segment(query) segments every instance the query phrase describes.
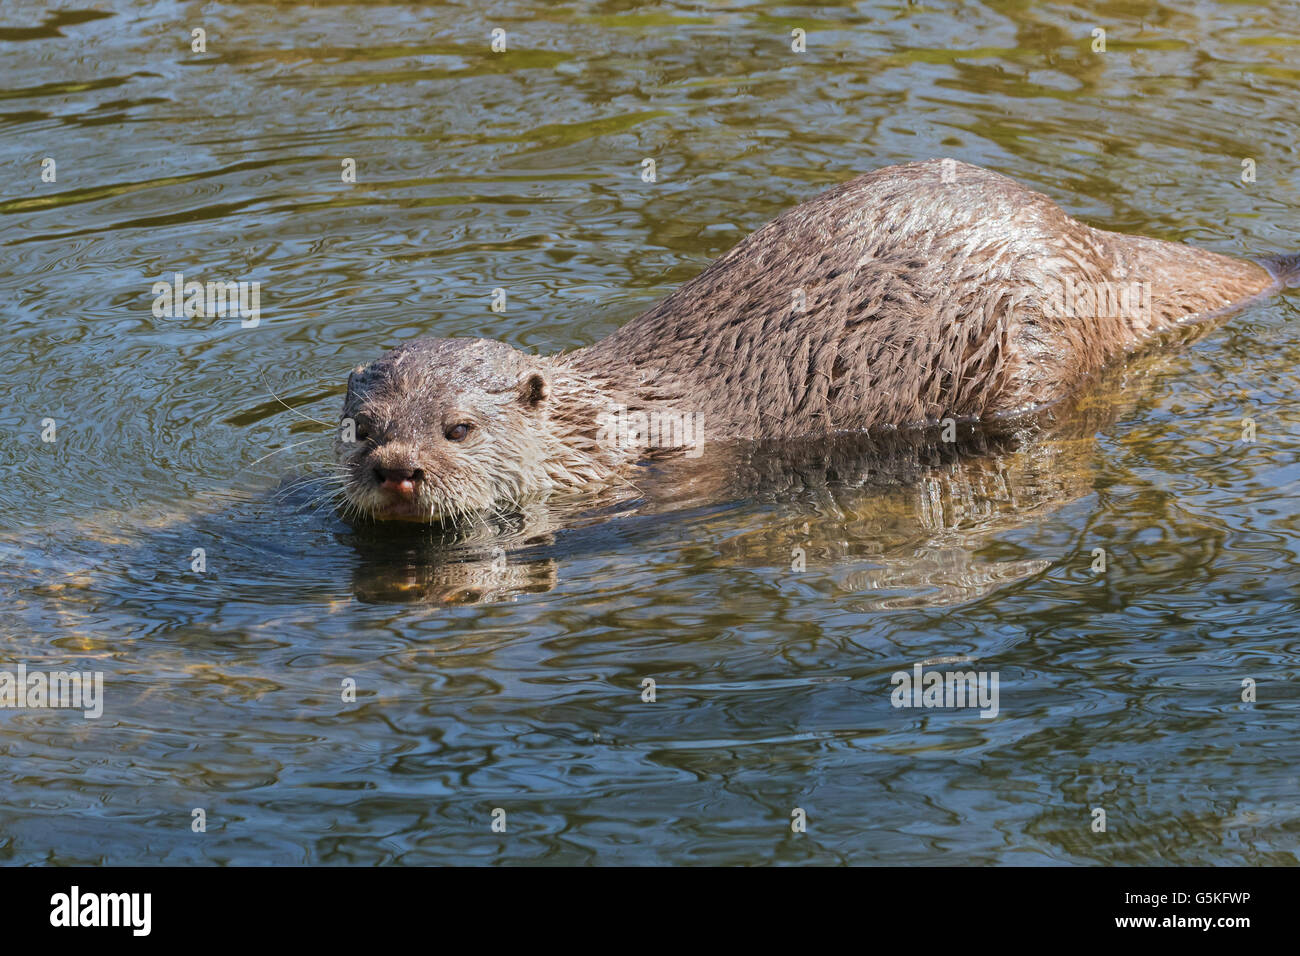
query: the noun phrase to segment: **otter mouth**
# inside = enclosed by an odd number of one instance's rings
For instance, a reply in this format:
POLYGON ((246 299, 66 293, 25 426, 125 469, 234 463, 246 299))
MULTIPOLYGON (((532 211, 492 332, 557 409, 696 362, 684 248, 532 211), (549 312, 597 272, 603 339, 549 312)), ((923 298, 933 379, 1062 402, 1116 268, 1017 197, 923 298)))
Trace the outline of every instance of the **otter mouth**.
POLYGON ((398 502, 373 508, 368 515, 373 519, 379 521, 401 521, 423 523, 430 523, 437 520, 440 516, 438 512, 420 508, 415 503, 398 502))
POLYGON ((371 505, 367 512, 372 519, 383 521, 402 521, 428 523, 438 520, 440 516, 439 508, 421 500, 408 481, 395 486, 387 482, 374 489, 375 493, 371 495, 371 505))
POLYGON ((441 511, 424 492, 424 472, 417 468, 390 468, 376 467, 363 470, 353 478, 353 490, 349 494, 352 504, 364 517, 377 521, 398 521, 424 523, 431 523, 441 518, 441 511))
POLYGON ((342 513, 349 513, 362 520, 424 523, 429 524, 443 519, 445 512, 429 496, 416 493, 410 488, 387 487, 374 482, 349 482, 340 504, 342 513))

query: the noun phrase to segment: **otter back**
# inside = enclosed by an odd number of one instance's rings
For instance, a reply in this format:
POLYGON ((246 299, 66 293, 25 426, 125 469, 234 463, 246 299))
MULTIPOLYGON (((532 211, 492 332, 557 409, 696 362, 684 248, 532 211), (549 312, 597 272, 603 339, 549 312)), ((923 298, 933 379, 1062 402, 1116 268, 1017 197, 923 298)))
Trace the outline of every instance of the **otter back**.
POLYGON ((1259 266, 1180 244, 1098 230, 1073 220, 1049 199, 1002 175, 945 159, 884 168, 830 190, 766 225, 641 316, 597 344, 567 358, 575 371, 631 389, 648 388, 705 417, 711 437, 770 438, 991 417, 1049 404, 1069 393, 1080 381, 1163 330, 1224 308, 1271 287, 1272 277, 1259 266))

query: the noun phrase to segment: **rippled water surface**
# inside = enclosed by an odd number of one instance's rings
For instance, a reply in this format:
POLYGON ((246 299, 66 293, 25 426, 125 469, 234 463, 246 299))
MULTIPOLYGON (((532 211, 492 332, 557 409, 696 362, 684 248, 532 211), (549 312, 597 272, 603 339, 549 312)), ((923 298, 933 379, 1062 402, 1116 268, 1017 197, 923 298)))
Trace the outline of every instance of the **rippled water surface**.
POLYGON ((6 2, 0 18, 0 446, 1 668, 102 670, 106 705, 98 721, 67 710, 0 710, 0 860, 19 863, 1297 863, 1300 779, 1297 605, 1300 343, 1295 292, 1253 304, 1186 348, 1134 361, 1093 389, 1065 430, 1029 444, 931 464, 882 487, 842 478, 708 501, 635 502, 537 536, 500 534, 505 563, 417 530, 358 531, 276 489, 284 474, 319 472, 349 367, 415 335, 483 335, 543 353, 590 344, 652 303, 777 213, 856 173, 897 162, 947 155, 1017 177, 1097 226, 1192 242, 1237 256, 1299 251, 1300 9, 1295 3, 728 3, 203 4, 6 2), (998 673, 1000 713, 891 707, 891 674, 917 665, 998 673), (174 275, 261 282, 261 320, 154 317, 152 284, 174 275), (807 31, 807 53, 790 52, 792 29, 807 31), (491 52, 492 28, 506 30, 508 52, 491 52), (508 290, 507 311, 491 311, 492 289, 508 290), (641 181, 643 158, 656 159, 657 183, 641 181))

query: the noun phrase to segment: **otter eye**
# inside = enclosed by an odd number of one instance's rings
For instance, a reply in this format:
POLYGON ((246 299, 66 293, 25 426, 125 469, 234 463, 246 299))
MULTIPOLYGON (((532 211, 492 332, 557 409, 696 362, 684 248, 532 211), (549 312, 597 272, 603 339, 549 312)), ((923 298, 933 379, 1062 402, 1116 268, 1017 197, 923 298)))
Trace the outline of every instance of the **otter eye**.
POLYGON ((445 433, 445 438, 450 441, 456 442, 463 441, 469 433, 471 426, 465 423, 460 423, 449 428, 445 433))

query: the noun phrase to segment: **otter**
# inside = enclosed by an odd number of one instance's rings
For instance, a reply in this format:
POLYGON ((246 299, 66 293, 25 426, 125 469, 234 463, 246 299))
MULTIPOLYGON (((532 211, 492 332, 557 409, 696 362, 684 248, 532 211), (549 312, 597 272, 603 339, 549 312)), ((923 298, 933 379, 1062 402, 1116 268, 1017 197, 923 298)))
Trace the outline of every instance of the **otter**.
POLYGON ((1049 198, 1002 175, 953 160, 934 160, 882 168, 824 192, 758 230, 646 312, 587 349, 539 357, 484 338, 415 339, 356 369, 349 378, 336 450, 345 517, 445 521, 517 509, 529 498, 617 483, 639 462, 666 455, 699 453, 699 440, 780 440, 931 427, 943 421, 994 424, 1058 403, 1107 366, 1168 330, 1213 315, 1280 286, 1263 266, 1181 244, 1100 230, 1074 220, 1049 198))

